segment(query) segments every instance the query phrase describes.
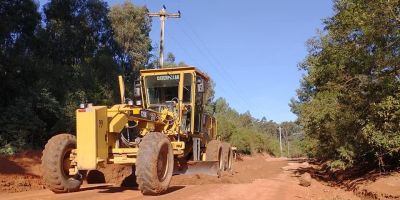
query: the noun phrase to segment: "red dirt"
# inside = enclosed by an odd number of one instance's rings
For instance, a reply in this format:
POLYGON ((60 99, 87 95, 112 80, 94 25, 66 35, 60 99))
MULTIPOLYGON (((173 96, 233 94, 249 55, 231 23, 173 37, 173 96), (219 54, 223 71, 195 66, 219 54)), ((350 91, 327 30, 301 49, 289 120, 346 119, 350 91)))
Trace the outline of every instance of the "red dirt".
POLYGON ((287 161, 275 162, 260 162, 260 160, 266 159, 262 156, 257 156, 253 157, 244 157, 244 161, 236 161, 233 166, 233 172, 224 172, 221 178, 218 178, 214 176, 200 175, 178 175, 173 177, 171 184, 174 185, 193 185, 216 184, 231 184, 250 183, 257 179, 265 179, 273 177, 280 173, 282 170, 281 168, 287 165, 287 161))
MULTIPOLYGON (((209 199, 289 199, 360 199, 351 192, 346 191, 338 187, 332 187, 325 183, 313 179, 310 187, 303 187, 299 185, 299 170, 310 167, 309 163, 302 163, 298 161, 290 161, 286 159, 272 158, 267 156, 259 155, 252 157, 244 157, 242 161, 235 161, 232 173, 224 172, 222 178, 203 175, 178 175, 173 177, 168 193, 157 198, 170 200, 183 199, 187 200, 208 198, 209 199)), ((135 186, 131 166, 110 165, 100 171, 93 171, 88 177, 88 183, 106 182, 111 184, 96 184, 92 185, 84 184, 80 192, 56 195, 48 190, 44 190, 43 182, 40 177, 40 160, 41 152, 24 153, 9 157, 0 157, 0 192, 4 199, 100 199, 151 199, 155 197, 143 197, 135 186)), ((399 197, 400 174, 396 173, 389 176, 378 177, 375 181, 368 181, 358 187, 359 196, 363 194, 376 199, 395 199, 399 197)))
POLYGON ((327 185, 344 189, 348 191, 353 191, 358 196, 364 199, 380 199, 385 200, 396 199, 400 199, 400 170, 383 173, 379 172, 371 166, 356 166, 347 170, 331 171, 327 170, 326 162, 321 164, 308 164, 297 169, 295 173, 303 173, 307 172, 311 174, 312 177, 327 185))
POLYGON ((387 175, 378 175, 378 177, 371 177, 370 179, 366 179, 349 181, 346 185, 354 185, 354 190, 358 196, 367 196, 373 199, 400 199, 400 172, 394 172, 387 175))
POLYGON ((40 163, 41 151, 31 151, 22 153, 12 156, 0 156, 0 192, 17 192, 44 189, 44 184, 40 176, 40 163))

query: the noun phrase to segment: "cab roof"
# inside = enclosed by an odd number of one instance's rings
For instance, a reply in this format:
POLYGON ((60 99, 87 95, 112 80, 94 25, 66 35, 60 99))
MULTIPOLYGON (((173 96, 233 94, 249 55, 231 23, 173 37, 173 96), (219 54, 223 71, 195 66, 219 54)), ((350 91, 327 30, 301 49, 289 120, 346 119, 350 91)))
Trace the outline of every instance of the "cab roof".
POLYGON ((193 66, 186 66, 182 67, 176 67, 168 68, 150 69, 146 69, 140 70, 141 75, 142 74, 146 74, 158 72, 172 72, 189 71, 194 71, 195 73, 203 78, 208 81, 209 79, 209 77, 204 73, 200 71, 200 70, 193 66))

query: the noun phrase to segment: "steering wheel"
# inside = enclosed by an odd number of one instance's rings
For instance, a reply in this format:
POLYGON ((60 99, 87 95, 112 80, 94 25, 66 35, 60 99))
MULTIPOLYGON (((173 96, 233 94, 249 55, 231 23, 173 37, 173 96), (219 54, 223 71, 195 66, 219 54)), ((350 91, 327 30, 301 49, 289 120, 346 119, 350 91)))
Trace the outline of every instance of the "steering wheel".
POLYGON ((177 97, 175 97, 170 100, 176 103, 174 104, 178 104, 179 102, 179 98, 177 97))

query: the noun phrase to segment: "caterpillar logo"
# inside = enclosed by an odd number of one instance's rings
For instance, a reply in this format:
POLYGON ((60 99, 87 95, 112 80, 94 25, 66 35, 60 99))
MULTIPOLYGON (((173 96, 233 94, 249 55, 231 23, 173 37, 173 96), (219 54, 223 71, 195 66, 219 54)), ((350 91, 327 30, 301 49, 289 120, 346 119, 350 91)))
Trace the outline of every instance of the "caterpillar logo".
POLYGON ((179 74, 174 74, 176 75, 165 75, 157 76, 157 81, 161 81, 172 80, 179 80, 179 74))

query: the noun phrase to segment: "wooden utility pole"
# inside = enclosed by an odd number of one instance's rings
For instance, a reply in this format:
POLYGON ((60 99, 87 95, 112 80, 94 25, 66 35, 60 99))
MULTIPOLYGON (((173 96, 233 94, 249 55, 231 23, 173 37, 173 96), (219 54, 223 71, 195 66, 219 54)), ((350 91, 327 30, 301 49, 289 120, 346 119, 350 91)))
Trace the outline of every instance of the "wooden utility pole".
POLYGON ((148 15, 151 17, 159 17, 160 19, 161 30, 160 39, 160 53, 159 60, 160 68, 163 68, 164 58, 163 59, 164 43, 164 36, 165 22, 166 18, 180 18, 181 16, 181 14, 179 10, 178 13, 168 13, 166 12, 166 8, 164 5, 163 8, 157 13, 149 13, 148 15))
POLYGON ((279 127, 279 134, 280 148, 280 156, 282 157, 283 156, 282 153, 282 129, 283 128, 279 127))
POLYGON ((285 129, 286 136, 287 150, 287 157, 290 158, 290 145, 289 136, 287 132, 286 131, 285 129))

